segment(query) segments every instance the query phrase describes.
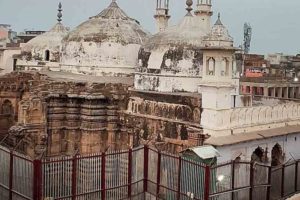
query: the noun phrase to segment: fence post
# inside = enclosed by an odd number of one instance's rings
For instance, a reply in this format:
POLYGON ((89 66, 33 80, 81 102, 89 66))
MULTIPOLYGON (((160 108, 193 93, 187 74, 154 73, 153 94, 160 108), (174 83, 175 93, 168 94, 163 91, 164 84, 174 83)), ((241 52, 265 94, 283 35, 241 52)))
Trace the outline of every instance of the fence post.
POLYGON ((269 186, 267 188, 267 193, 266 200, 270 200, 271 185, 272 170, 272 168, 270 165, 268 168, 268 184, 269 186))
POLYGON ((210 168, 209 166, 205 166, 205 181, 204 196, 204 200, 209 200, 210 190, 210 168))
POLYGON ((13 185, 13 164, 14 164, 13 160, 14 158, 13 151, 10 151, 10 161, 9 176, 9 200, 12 200, 12 196, 13 192, 12 193, 13 187, 12 189, 13 185))
POLYGON ((295 166, 295 192, 299 191, 298 190, 298 176, 299 178, 298 174, 299 170, 298 172, 298 163, 299 165, 298 161, 296 161, 295 166))
POLYGON ((72 200, 76 200, 77 190, 77 154, 73 157, 72 162, 72 200))
POLYGON ((101 200, 105 200, 106 196, 106 194, 105 187, 106 189, 105 183, 106 179, 105 178, 105 170, 106 160, 106 156, 105 151, 103 154, 102 152, 101 158, 102 156, 101 163, 101 200))
POLYGON ((148 167, 149 161, 148 163, 149 159, 149 148, 146 144, 144 147, 144 180, 143 184, 144 192, 145 195, 148 190, 148 167))
POLYGON ((253 198, 253 194, 254 180, 254 164, 252 161, 250 164, 250 183, 249 196, 249 200, 252 200, 253 198))
POLYGON ((158 155, 157 170, 157 183, 156 194, 158 198, 160 191, 160 180, 161 176, 160 178, 161 174, 161 155, 160 151, 158 151, 158 155))
POLYGON ((177 199, 180 200, 181 186, 181 167, 182 159, 183 158, 179 157, 179 161, 178 172, 178 184, 177 191, 178 189, 177 194, 177 199))
POLYGON ((132 193, 132 149, 129 149, 128 154, 128 197, 130 200, 132 193))
POLYGON ((282 175, 281 179, 282 177, 281 182, 281 196, 283 199, 284 195, 284 191, 285 179, 285 165, 282 165, 282 175))
POLYGON ((232 187, 231 199, 234 200, 234 196, 235 182, 235 162, 233 159, 232 164, 232 170, 231 174, 232 172, 232 176, 231 189, 232 187))
POLYGON ((42 175, 42 161, 40 160, 34 160, 33 163, 33 199, 36 200, 42 200, 42 190, 43 192, 42 183, 43 178, 42 175))

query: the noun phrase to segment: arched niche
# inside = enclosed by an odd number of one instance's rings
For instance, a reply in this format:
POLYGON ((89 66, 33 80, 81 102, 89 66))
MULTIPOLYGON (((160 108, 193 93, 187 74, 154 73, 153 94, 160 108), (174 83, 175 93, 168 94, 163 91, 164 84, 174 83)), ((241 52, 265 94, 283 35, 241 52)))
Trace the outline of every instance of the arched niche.
POLYGON ((264 162, 264 157, 265 153, 263 149, 264 148, 258 147, 254 150, 254 151, 251 156, 251 161, 254 162, 264 162))
POLYGON ((272 149, 271 154, 271 165, 274 166, 278 166, 283 164, 284 160, 284 154, 281 146, 277 143, 272 149))
POLYGON ((13 115, 14 113, 14 109, 11 101, 9 100, 5 100, 2 105, 1 111, 2 109, 2 114, 7 115, 13 115))

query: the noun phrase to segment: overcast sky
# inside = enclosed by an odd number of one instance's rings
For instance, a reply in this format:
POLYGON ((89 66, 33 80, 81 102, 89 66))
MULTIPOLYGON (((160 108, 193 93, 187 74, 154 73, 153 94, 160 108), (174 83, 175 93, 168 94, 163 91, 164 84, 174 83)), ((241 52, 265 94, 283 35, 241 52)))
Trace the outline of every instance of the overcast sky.
MULTIPOLYGON (((243 23, 248 22, 252 25, 253 33, 251 52, 264 54, 268 53, 281 52, 288 54, 293 54, 300 53, 300 0, 212 0, 214 13, 213 20, 214 22, 219 11, 221 14, 223 23, 227 26, 237 45, 241 44, 243 39, 243 23)), ((48 30, 56 23, 57 5, 59 0, 4 0, 0 0, 0 23, 7 23, 12 25, 14 30, 21 31, 25 29, 36 30, 48 30)), ((61 0, 63 7, 63 23, 67 26, 73 28, 90 17, 97 14, 108 5, 111 0, 61 0)), ((155 32, 155 24, 153 17, 156 0, 118 0, 119 5, 126 11, 128 15, 140 21, 142 26, 150 32, 155 32)), ((185 0, 170 0, 170 13, 172 17, 170 23, 175 25, 185 14, 185 0)))

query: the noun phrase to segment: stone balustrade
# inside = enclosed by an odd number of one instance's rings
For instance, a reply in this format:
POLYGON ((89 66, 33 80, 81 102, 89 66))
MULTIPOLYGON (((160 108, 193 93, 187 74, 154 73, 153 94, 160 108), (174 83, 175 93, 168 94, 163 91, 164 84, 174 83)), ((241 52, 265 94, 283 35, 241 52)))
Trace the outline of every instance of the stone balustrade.
POLYGON ((260 130, 267 129, 282 127, 289 125, 295 125, 300 124, 300 103, 291 102, 289 103, 280 104, 272 106, 260 106, 237 108, 233 109, 229 109, 218 111, 213 111, 205 108, 202 114, 202 119, 201 124, 204 129, 219 130, 230 130, 231 134, 234 133, 248 132, 260 130))

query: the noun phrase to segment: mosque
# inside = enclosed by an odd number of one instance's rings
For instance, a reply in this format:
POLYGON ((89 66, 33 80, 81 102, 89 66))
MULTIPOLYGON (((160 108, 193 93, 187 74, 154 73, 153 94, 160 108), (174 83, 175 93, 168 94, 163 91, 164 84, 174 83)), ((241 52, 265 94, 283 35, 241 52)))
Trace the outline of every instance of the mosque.
POLYGON ((121 150, 145 144, 150 145, 160 150, 175 153, 207 145, 214 147, 219 152, 218 163, 234 159, 251 160, 267 162, 277 165, 300 155, 300 103, 294 100, 276 99, 268 97, 257 99, 250 94, 240 94, 240 81, 241 67, 236 52, 241 50, 234 46, 234 41, 219 15, 215 24, 210 23, 213 13, 211 0, 186 1, 186 14, 176 25, 170 26, 169 0, 157 0, 155 18, 157 26, 157 33, 151 34, 143 28, 139 22, 128 15, 118 6, 116 0, 112 0, 109 6, 71 31, 62 24, 62 4, 58 9, 58 22, 47 32, 35 38, 23 45, 21 54, 17 55, 16 72, 0 77, 0 104, 2 115, 0 121, 7 130, 8 134, 3 134, 3 142, 33 157, 42 155, 46 156, 84 154, 104 151, 108 149, 121 150))

